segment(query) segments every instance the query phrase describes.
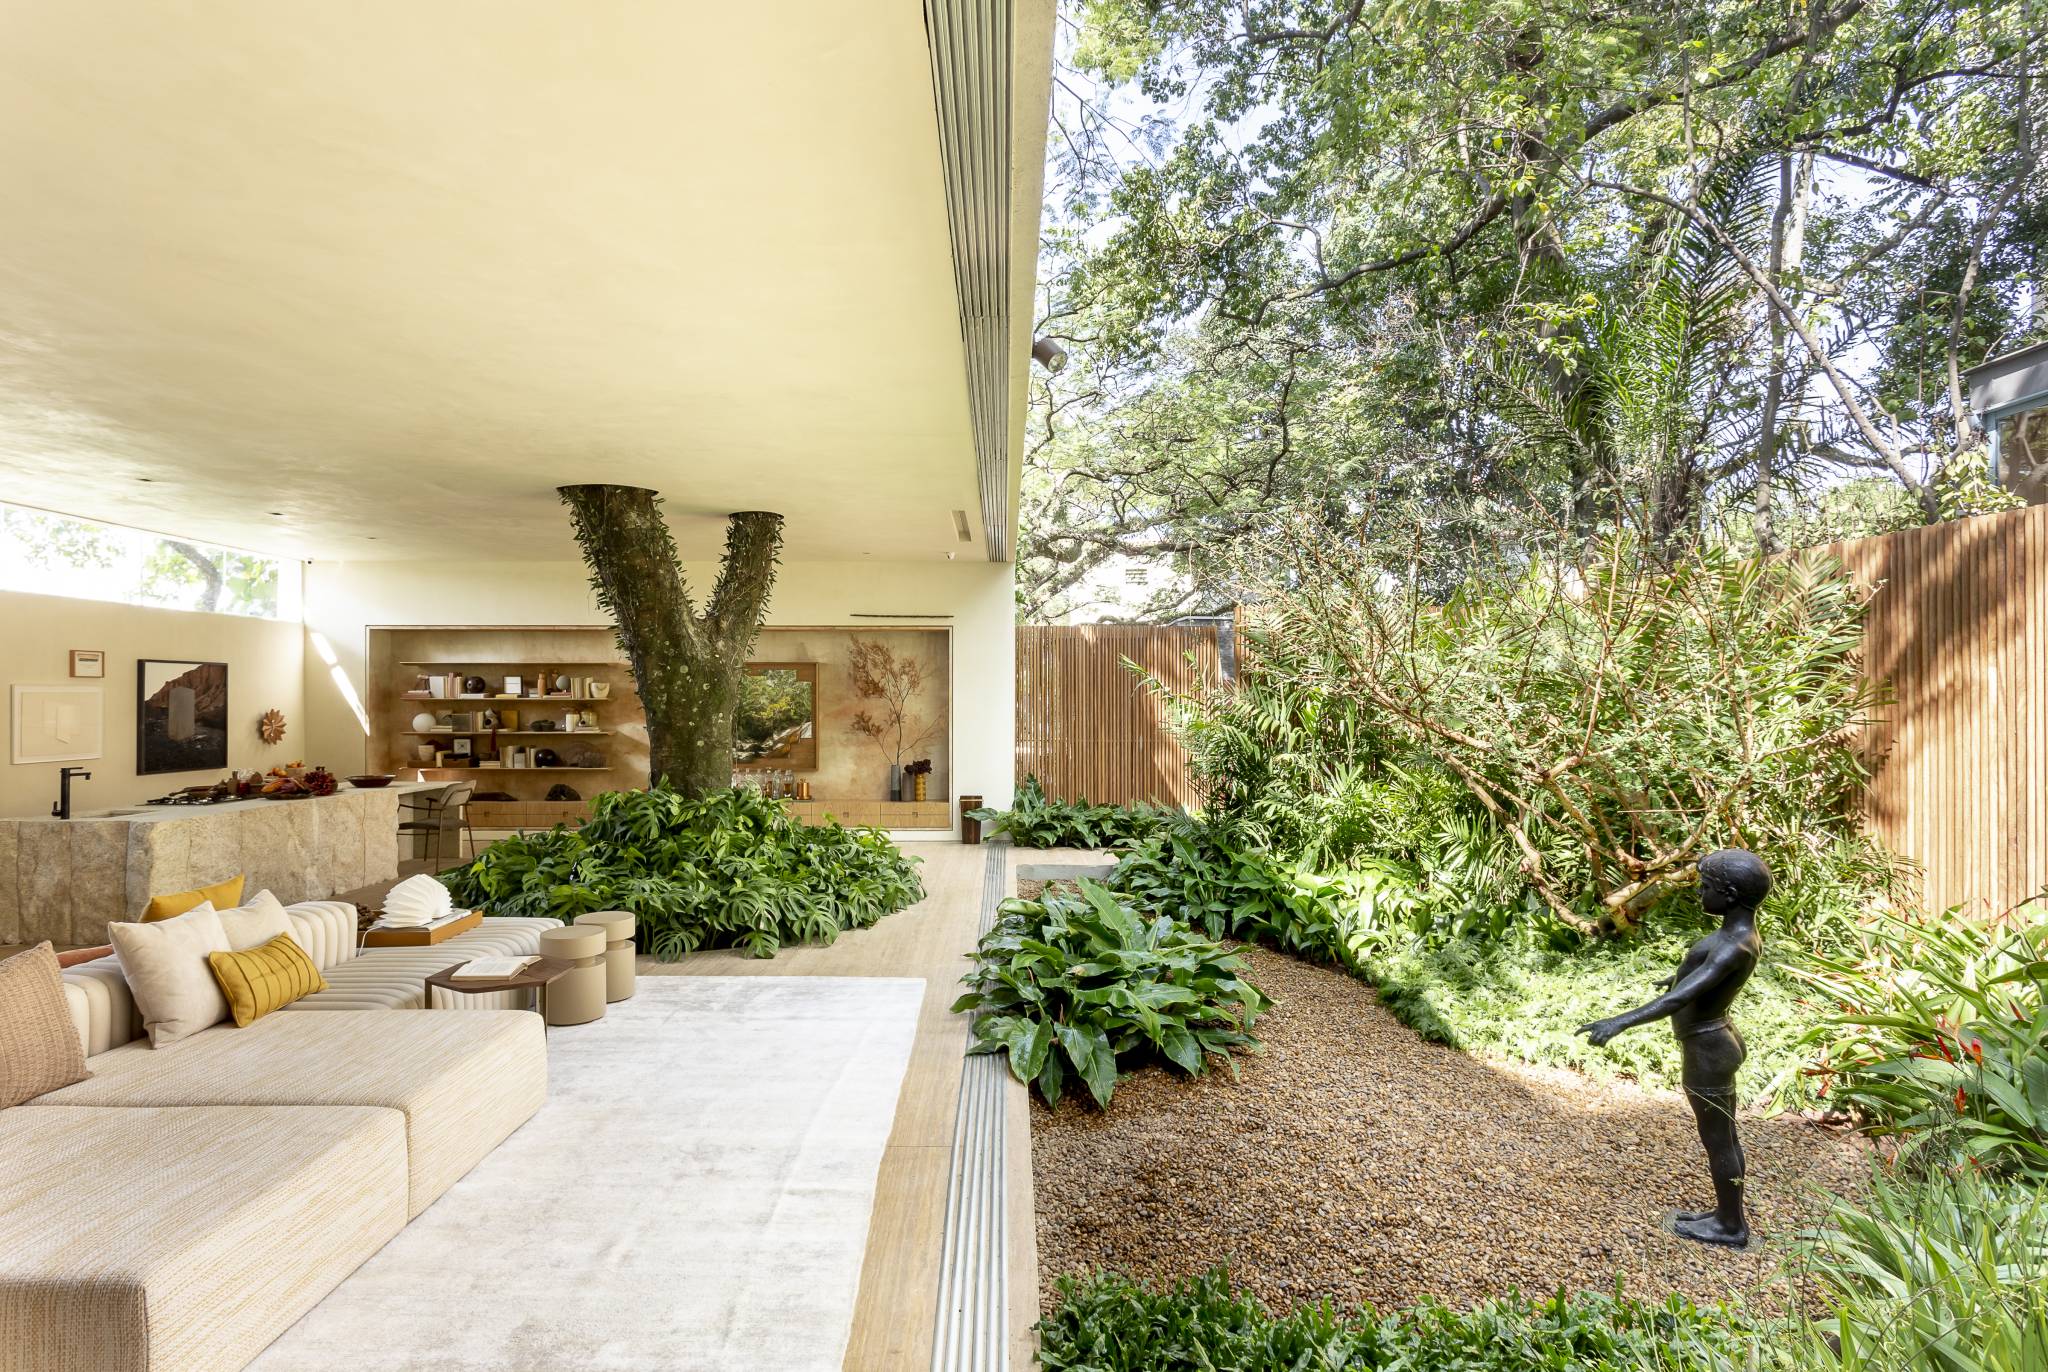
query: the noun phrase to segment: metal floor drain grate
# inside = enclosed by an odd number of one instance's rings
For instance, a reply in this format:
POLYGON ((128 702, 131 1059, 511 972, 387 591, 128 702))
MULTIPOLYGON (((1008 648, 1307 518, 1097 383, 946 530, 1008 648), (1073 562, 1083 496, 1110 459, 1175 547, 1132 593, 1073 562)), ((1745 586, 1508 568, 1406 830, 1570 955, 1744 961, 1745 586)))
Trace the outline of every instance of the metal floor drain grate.
MULTIPOLYGON (((1005 1208, 1005 1119, 1006 1068, 1000 1055, 967 1057, 959 1093, 949 1182, 932 1372, 1006 1372, 1008 1345, 1008 1229, 1005 1208)), ((984 934, 992 927, 1006 887, 1008 844, 990 844, 986 855, 979 931, 984 934)))

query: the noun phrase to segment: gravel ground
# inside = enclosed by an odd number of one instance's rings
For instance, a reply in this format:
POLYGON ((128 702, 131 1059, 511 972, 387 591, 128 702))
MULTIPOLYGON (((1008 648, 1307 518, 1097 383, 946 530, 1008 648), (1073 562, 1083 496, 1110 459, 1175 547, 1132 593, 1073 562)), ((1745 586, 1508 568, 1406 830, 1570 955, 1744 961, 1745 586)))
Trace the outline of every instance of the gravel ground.
POLYGON ((1463 1306, 1510 1288, 1543 1295, 1562 1287, 1610 1289, 1618 1271, 1630 1293, 1658 1298, 1677 1290, 1704 1302, 1751 1290, 1765 1307, 1782 1304, 1782 1283, 1761 1291, 1789 1238, 1814 1217, 1822 1194, 1858 1190, 1867 1167, 1860 1142, 1794 1117, 1744 1119, 1755 1245, 1741 1254, 1695 1245, 1658 1229, 1668 1211, 1710 1205, 1711 1192, 1690 1111, 1678 1095, 1592 1081, 1567 1071, 1487 1063, 1420 1039, 1377 1005, 1372 989, 1343 973, 1252 947, 1253 979, 1279 1003, 1255 1028, 1265 1051, 1240 1060, 1240 1079, 1217 1069, 1193 1081, 1154 1067, 1123 1081, 1107 1113, 1066 1101, 1054 1112, 1033 1098, 1033 1156, 1042 1301, 1050 1308, 1053 1277, 1104 1266, 1158 1280, 1228 1264, 1238 1282, 1278 1309, 1319 1297, 1396 1308, 1432 1295, 1463 1306))

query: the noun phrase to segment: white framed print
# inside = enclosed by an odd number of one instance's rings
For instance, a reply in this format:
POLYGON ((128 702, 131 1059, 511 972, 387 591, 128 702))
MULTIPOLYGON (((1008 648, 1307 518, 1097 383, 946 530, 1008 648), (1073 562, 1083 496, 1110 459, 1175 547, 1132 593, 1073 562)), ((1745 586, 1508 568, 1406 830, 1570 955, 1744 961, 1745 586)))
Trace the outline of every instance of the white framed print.
POLYGON ((14 684, 12 688, 11 759, 15 765, 95 760, 103 755, 103 689, 95 686, 14 684))

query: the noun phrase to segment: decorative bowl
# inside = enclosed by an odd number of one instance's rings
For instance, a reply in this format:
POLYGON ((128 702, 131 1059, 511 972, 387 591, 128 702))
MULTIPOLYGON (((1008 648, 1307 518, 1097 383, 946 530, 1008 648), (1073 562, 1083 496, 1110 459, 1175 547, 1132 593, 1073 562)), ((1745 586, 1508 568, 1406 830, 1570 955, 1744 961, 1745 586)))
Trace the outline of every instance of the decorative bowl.
POLYGON ((395 779, 392 774, 369 775, 351 776, 345 779, 354 787, 360 789, 372 789, 385 787, 395 779))

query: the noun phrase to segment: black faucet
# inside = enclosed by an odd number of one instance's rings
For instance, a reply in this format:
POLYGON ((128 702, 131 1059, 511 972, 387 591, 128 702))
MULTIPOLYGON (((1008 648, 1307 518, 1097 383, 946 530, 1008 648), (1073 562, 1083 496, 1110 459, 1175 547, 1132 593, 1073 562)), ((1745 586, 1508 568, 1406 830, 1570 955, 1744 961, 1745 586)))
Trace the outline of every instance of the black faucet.
POLYGON ((51 812, 54 818, 68 820, 71 816, 71 783, 74 777, 89 780, 92 776, 91 772, 83 768, 67 766, 60 770, 60 799, 53 803, 51 812))

